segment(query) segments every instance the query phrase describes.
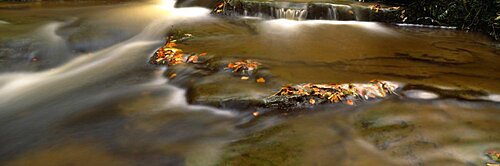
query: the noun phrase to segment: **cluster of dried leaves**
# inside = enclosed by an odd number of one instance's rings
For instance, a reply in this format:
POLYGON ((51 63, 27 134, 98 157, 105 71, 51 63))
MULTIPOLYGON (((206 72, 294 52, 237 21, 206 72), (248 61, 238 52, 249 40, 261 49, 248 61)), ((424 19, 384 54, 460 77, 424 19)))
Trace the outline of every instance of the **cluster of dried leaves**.
MULTIPOLYGON (((184 40, 193 36, 190 34, 179 34, 172 31, 167 37, 166 43, 160 48, 156 51, 153 57, 151 57, 150 63, 158 65, 164 65, 171 66, 181 64, 201 64, 206 62, 206 57, 207 53, 195 54, 197 53, 186 53, 181 49, 177 48, 178 39, 184 40)), ((241 61, 232 62, 226 65, 225 70, 230 70, 234 75, 241 76, 241 80, 249 80, 251 76, 258 83, 264 83, 267 81, 262 77, 255 77, 255 74, 262 64, 253 60, 239 60, 241 61)), ((168 77, 172 79, 176 77, 177 73, 173 73, 168 77)))
MULTIPOLYGON (((257 71, 262 65, 262 64, 256 61, 246 59, 248 60, 242 60, 234 62, 230 62, 225 68, 225 70, 229 70, 234 74, 240 76, 242 80, 246 80, 250 79, 250 77, 254 76, 257 71)), ((257 83, 264 83, 266 82, 264 78, 263 77, 259 77, 255 79, 257 83)))
POLYGON ((496 162, 500 162, 500 151, 494 150, 490 150, 486 153, 489 158, 496 162))
POLYGON ((251 60, 240 60, 242 61, 233 62, 229 63, 226 67, 225 69, 231 70, 231 72, 236 73, 234 74, 249 76, 256 72, 262 64, 258 62, 251 60))
POLYGON ((392 82, 384 81, 373 80, 368 84, 313 84, 311 83, 295 85, 288 85, 283 87, 275 94, 272 96, 285 96, 291 98, 300 98, 312 105, 323 103, 336 103, 340 102, 345 103, 349 105, 354 105, 355 100, 367 100, 373 98, 381 98, 385 97, 389 94, 397 94, 393 91, 398 88, 398 85, 392 82))
MULTIPOLYGON (((170 66, 179 64, 192 63, 202 63, 202 62, 199 57, 203 57, 206 56, 206 53, 196 54, 190 54, 184 53, 182 49, 177 48, 177 44, 176 43, 177 41, 174 36, 168 36, 165 45, 160 48, 156 51, 154 56, 151 60, 151 63, 159 65, 166 65, 170 66)), ((193 35, 189 34, 184 34, 185 37, 190 37, 193 35)))

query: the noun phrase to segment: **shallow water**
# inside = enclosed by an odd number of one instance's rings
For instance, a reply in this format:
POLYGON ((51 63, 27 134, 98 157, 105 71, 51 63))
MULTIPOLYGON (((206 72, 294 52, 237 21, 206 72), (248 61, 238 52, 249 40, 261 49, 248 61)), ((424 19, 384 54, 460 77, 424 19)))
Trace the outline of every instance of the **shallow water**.
POLYGON ((167 1, 168 5, 157 2, 136 2, 111 5, 97 4, 82 7, 70 6, 53 6, 19 9, 0 9, 0 164, 5 165, 307 165, 483 165, 490 161, 483 152, 500 147, 500 135, 497 131, 500 124, 499 84, 500 48, 482 34, 445 29, 414 28, 368 22, 265 20, 254 18, 222 18, 209 16, 209 10, 201 8, 171 8, 172 3, 167 1), (373 79, 391 80, 406 85, 400 96, 354 105, 327 105, 291 111, 229 106, 216 107, 207 105, 205 101, 249 97, 258 98, 271 94, 282 85, 290 83, 333 83, 366 82, 373 79), (162 74, 167 69, 147 64, 149 57, 162 44, 165 33, 173 28, 193 34, 193 38, 178 46, 189 52, 207 52, 210 56, 223 61, 248 58, 264 63, 267 83, 263 85, 241 80, 221 72, 200 78, 188 89, 162 74), (255 111, 271 112, 255 118, 251 113, 255 111))

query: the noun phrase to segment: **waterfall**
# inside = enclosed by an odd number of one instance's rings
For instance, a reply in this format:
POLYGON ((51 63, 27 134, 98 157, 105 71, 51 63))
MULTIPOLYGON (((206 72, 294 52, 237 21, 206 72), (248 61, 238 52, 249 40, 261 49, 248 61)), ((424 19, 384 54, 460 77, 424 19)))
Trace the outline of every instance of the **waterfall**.
POLYGON ((327 7, 326 13, 324 15, 326 20, 355 20, 356 16, 355 13, 356 13, 351 6, 347 5, 339 4, 329 4, 327 7))
POLYGON ((328 9, 327 18, 329 20, 338 20, 337 8, 336 7, 332 5, 332 7, 331 5, 328 9))
POLYGON ((274 8, 275 17, 278 19, 282 19, 297 20, 305 20, 307 16, 307 10, 305 9, 294 9, 278 8, 274 8))
POLYGON ((306 3, 296 3, 274 2, 269 3, 257 2, 246 2, 248 3, 241 4, 241 6, 233 6, 227 9, 226 14, 229 15, 236 15, 248 17, 257 17, 269 19, 278 19, 301 20, 306 20, 308 11, 306 3))

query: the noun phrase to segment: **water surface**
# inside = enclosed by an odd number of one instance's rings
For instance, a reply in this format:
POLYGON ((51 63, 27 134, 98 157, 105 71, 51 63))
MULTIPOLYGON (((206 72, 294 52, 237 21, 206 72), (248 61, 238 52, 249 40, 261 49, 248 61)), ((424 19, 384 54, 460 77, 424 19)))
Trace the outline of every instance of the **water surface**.
POLYGON ((16 9, 0 9, 0 163, 8 165, 259 165, 483 165, 490 161, 483 153, 490 149, 500 148, 500 135, 496 130, 500 126, 499 105, 500 58, 498 45, 481 34, 454 30, 405 27, 371 22, 266 20, 255 18, 224 18, 209 16, 209 9, 187 8, 175 9, 159 2, 134 2, 121 4, 61 5, 16 9), (204 100, 267 96, 287 83, 333 83, 366 82, 373 79, 395 81, 407 86, 400 95, 355 105, 327 105, 291 111, 277 110, 254 118, 251 113, 261 108, 217 107, 203 104, 204 100), (164 77, 165 68, 147 64, 148 59, 163 42, 163 37, 172 27, 193 34, 193 38, 178 46, 187 52, 207 52, 210 56, 225 61, 251 58, 264 64, 266 73, 270 76, 264 85, 241 80, 222 71, 199 79, 189 90, 196 90, 195 96, 189 95, 187 89, 164 77))

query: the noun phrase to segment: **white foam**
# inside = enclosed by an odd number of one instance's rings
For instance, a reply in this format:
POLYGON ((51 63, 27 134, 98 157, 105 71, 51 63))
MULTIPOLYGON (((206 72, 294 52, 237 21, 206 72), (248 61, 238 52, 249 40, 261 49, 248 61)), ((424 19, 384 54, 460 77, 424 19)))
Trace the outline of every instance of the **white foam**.
POLYGON ((417 99, 422 99, 426 100, 435 99, 439 97, 440 96, 434 93, 420 90, 409 90, 404 92, 405 96, 410 98, 417 99))
POLYGON ((426 28, 442 29, 457 29, 457 27, 449 26, 439 26, 431 25, 415 24, 396 24, 397 26, 404 27, 411 27, 426 28))
POLYGON ((301 21, 282 19, 277 19, 273 20, 266 21, 265 20, 264 25, 269 27, 267 28, 282 28, 288 30, 295 30, 301 27, 302 26, 308 26, 329 25, 343 25, 362 28, 365 29, 372 31, 375 31, 388 34, 395 34, 389 28, 385 27, 378 23, 374 22, 352 21, 348 21, 326 20, 309 20, 301 21))
POLYGON ((10 23, 6 21, 0 20, 0 25, 4 24, 5 25, 10 24, 10 23))
POLYGON ((209 16, 210 12, 212 12, 208 9, 199 7, 176 8, 174 7, 176 2, 175 0, 161 0, 161 2, 156 6, 161 9, 170 15, 173 15, 177 17, 178 18, 183 18, 187 17, 191 18, 203 16, 209 16))
POLYGON ((188 108, 185 110, 192 111, 208 111, 214 114, 224 116, 233 117, 237 115, 237 113, 233 111, 227 110, 218 109, 213 107, 208 106, 196 105, 191 105, 187 102, 186 95, 186 90, 171 86, 170 87, 172 92, 168 100, 170 102, 166 102, 163 108, 167 109, 168 108, 178 107, 181 108, 188 108))
POLYGON ((483 100, 488 100, 494 102, 500 102, 500 95, 496 94, 490 94, 490 95, 482 97, 483 100))

